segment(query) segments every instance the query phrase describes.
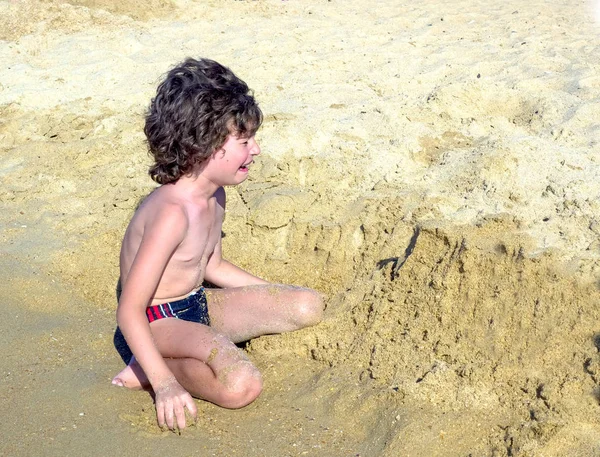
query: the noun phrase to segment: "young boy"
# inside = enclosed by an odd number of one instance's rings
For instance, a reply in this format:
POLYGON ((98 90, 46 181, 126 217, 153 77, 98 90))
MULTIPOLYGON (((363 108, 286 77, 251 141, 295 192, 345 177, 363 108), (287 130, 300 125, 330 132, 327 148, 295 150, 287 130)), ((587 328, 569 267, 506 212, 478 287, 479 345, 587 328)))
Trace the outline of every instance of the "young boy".
POLYGON ((150 170, 151 177, 161 185, 146 198, 136 211, 125 233, 120 255, 120 283, 122 287, 117 312, 118 327, 115 342, 123 358, 130 363, 112 380, 113 384, 134 389, 150 388, 154 391, 158 425, 182 429, 186 426, 185 408, 196 418, 197 411, 192 395, 227 408, 240 408, 255 400, 262 390, 261 374, 236 344, 261 335, 295 330, 318 323, 322 315, 323 304, 319 293, 305 288, 270 284, 222 259, 221 238, 226 199, 223 186, 240 184, 246 179, 254 159, 261 152, 254 136, 262 121, 262 114, 246 84, 225 67, 208 59, 188 59, 169 72, 158 88, 146 118, 145 130, 150 152, 156 161, 150 170), (204 290, 201 286, 205 280, 221 288, 204 290))

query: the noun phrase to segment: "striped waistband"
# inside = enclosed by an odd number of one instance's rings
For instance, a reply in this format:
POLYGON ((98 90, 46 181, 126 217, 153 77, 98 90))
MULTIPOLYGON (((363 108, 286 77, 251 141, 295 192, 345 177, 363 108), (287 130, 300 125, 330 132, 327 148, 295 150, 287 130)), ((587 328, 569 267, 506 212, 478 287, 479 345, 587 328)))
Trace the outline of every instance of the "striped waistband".
POLYGON ((197 300, 202 300, 205 296, 205 292, 203 286, 183 299, 172 302, 146 307, 146 313, 148 321, 152 322, 155 320, 169 317, 178 318, 177 313, 189 308, 195 304, 197 300))
POLYGON ((151 306, 146 309, 146 313, 148 322, 152 322, 159 319, 170 317, 177 317, 174 312, 169 303, 164 303, 166 304, 162 304, 151 306))

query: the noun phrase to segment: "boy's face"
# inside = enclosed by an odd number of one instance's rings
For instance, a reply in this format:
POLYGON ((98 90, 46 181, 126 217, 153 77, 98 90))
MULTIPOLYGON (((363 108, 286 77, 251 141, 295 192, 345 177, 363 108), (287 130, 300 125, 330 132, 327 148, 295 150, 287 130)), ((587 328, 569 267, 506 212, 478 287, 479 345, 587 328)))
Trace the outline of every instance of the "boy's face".
POLYGON ((215 181, 220 185, 236 185, 241 183, 248 177, 249 167, 252 163, 256 155, 260 154, 261 150, 254 136, 246 138, 237 136, 233 134, 229 134, 224 144, 219 150, 215 152, 211 159, 210 169, 215 181))

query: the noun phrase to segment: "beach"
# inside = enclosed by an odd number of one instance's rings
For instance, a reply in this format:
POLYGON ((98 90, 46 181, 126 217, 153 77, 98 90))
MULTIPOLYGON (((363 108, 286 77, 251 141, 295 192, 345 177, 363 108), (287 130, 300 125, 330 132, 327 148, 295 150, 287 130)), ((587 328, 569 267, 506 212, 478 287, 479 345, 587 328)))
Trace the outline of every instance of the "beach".
POLYGON ((348 0, 153 0, 146 2, 103 0, 0 0, 0 283, 2 357, 0 403, 5 416, 0 456, 110 455, 399 457, 468 456, 600 456, 600 3, 576 0, 519 2, 348 0), (313 287, 325 295, 325 318, 319 325, 293 333, 260 337, 243 346, 264 377, 264 392, 254 403, 240 410, 226 410, 198 400, 199 421, 179 434, 158 429, 151 395, 111 386, 111 378, 124 366, 113 346, 120 241, 138 202, 154 189, 143 129, 144 114, 163 74, 186 57, 209 57, 229 67, 251 87, 265 117, 257 137, 262 150, 245 183, 228 189, 223 244, 224 257, 268 281, 313 287))

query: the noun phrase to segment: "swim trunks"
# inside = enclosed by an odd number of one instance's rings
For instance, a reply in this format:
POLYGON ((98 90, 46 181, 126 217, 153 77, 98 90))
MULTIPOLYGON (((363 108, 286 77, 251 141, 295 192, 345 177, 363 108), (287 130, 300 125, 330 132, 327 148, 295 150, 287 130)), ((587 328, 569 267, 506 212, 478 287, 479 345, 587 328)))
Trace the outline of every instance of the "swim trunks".
POLYGON ((164 318, 172 317, 188 321, 210 325, 210 318, 208 312, 206 294, 202 286, 200 289, 192 293, 183 299, 177 301, 151 306, 146 309, 147 318, 150 323, 156 320, 164 318))
MULTIPOLYGON (((150 323, 163 318, 175 318, 187 321, 210 325, 210 317, 208 311, 206 295, 204 288, 201 288, 182 299, 172 302, 151 306, 145 309, 147 318, 150 323)), ((124 362, 127 364, 133 355, 122 334, 117 326, 113 341, 116 348, 124 362)))

